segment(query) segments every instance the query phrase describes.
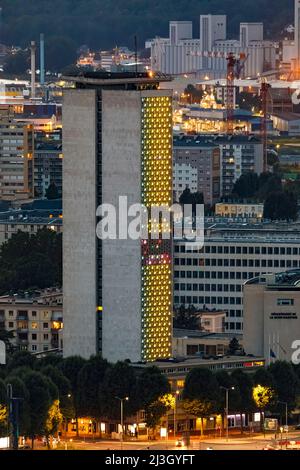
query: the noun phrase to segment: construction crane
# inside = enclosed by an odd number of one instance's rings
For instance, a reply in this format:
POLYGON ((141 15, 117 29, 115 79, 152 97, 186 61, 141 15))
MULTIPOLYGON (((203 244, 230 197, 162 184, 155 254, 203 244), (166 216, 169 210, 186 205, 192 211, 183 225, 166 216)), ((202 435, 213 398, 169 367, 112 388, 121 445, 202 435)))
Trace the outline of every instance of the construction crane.
POLYGON ((226 106, 227 114, 226 112, 227 134, 229 135, 233 134, 234 113, 235 105, 235 79, 240 79, 243 70, 248 57, 245 53, 240 53, 238 57, 230 52, 226 58, 227 62, 227 74, 226 97, 226 106))
POLYGON ((263 77, 261 84, 260 94, 261 98, 262 106, 261 132, 261 137, 263 145, 263 171, 266 172, 267 170, 267 110, 267 102, 268 92, 271 87, 271 86, 263 77))

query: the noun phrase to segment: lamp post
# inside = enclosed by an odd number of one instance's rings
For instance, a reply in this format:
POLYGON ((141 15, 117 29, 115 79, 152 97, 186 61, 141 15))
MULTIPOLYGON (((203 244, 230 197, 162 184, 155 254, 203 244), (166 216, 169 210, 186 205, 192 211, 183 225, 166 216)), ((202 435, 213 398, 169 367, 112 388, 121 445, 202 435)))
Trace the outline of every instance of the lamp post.
POLYGON ((129 399, 129 397, 127 396, 123 398, 118 397, 116 396, 115 398, 120 401, 120 408, 121 426, 121 435, 120 442, 121 440, 121 445, 122 447, 123 437, 123 430, 124 412, 124 401, 128 401, 129 399))
POLYGON ((177 405, 177 398, 180 393, 179 390, 176 390, 174 398, 175 399, 174 404, 174 441, 176 438, 176 421, 177 405))
POLYGON ((225 409, 226 417, 226 438, 227 442, 229 438, 229 427, 228 423, 229 405, 229 391, 235 389, 235 387, 229 387, 229 388, 222 386, 220 386, 220 388, 225 390, 226 394, 226 405, 225 409))
POLYGON ((286 439, 286 448, 287 446, 288 430, 288 404, 287 402, 279 401, 277 402, 280 404, 286 405, 285 406, 285 423, 286 439))

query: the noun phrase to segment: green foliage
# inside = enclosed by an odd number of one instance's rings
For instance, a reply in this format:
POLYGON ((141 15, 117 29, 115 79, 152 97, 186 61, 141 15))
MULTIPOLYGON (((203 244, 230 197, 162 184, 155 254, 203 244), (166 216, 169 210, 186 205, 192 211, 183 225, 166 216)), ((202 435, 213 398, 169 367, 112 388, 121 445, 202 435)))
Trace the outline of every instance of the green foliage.
POLYGON ((73 403, 71 386, 70 382, 63 374, 59 368, 49 365, 39 370, 44 374, 44 375, 50 379, 56 386, 58 390, 58 394, 61 414, 65 419, 69 419, 73 418, 74 414, 74 408, 73 403))
POLYGON ((62 238, 61 234, 56 234, 53 230, 43 229, 32 235, 19 231, 9 240, 0 247, 0 295, 11 291, 14 293, 19 290, 34 288, 44 288, 56 285, 62 286, 62 238))
MULTIPOLYGON (((6 384, 10 384, 12 388, 12 393, 13 397, 21 398, 21 401, 19 403, 19 431, 21 435, 25 435, 27 431, 30 426, 30 420, 29 397, 29 393, 22 379, 16 374, 14 369, 12 375, 7 377, 5 381, 6 384)), ((29 370, 31 370, 27 369, 27 374, 29 370)))
POLYGON ((6 386, 3 380, 1 378, 0 380, 0 437, 5 436, 7 433, 7 403, 6 386))
POLYGON ((158 400, 162 396, 170 392, 170 386, 168 381, 166 377, 162 374, 158 368, 154 367, 144 368, 141 373, 137 374, 136 387, 135 394, 138 401, 141 409, 148 407, 158 400))
POLYGON ((7 354, 11 354, 14 352, 15 348, 12 342, 12 341, 14 338, 14 332, 12 331, 7 331, 3 329, 0 329, 0 341, 3 341, 5 344, 6 348, 6 352, 7 354))
POLYGON ((55 184, 56 183, 50 183, 50 184, 46 191, 46 198, 49 200, 54 200, 59 198, 59 195, 58 190, 55 184))
MULTIPOLYGON (((252 0, 242 0, 238 2, 231 0, 224 2, 220 0, 181 0, 176 3, 176 9, 172 0, 155 0, 151 2, 144 0, 55 0, 51 2, 44 0, 2 0, 1 5, 3 9, 2 34, 3 42, 9 44, 18 44, 24 47, 33 39, 37 39, 40 32, 45 32, 46 44, 56 37, 66 38, 78 47, 85 43, 96 49, 113 47, 117 44, 127 44, 133 48, 134 34, 138 36, 139 45, 142 45, 147 38, 157 36, 165 37, 168 30, 168 22, 172 11, 171 18, 175 20, 193 20, 197 28, 199 27, 198 18, 201 13, 228 14, 229 35, 237 34, 238 23, 242 21, 264 21, 266 26, 266 34, 268 38, 273 34, 277 37, 285 25, 293 23, 293 0, 272 0, 272 9, 270 13, 270 0, 256 0, 254 9, 252 0)), ((57 43, 57 60, 60 61, 60 55, 64 53, 65 42, 60 49, 57 43)))
POLYGON ((238 105, 240 109, 244 109, 250 111, 254 108, 254 111, 258 112, 261 108, 262 104, 261 102, 261 98, 257 95, 253 95, 252 93, 245 92, 241 92, 238 97, 237 102, 238 105))
POLYGON ((238 340, 234 336, 230 342, 228 348, 228 350, 229 354, 234 355, 241 349, 241 347, 238 340))
POLYGON ((78 377, 81 370, 87 362, 86 360, 79 356, 70 356, 62 361, 59 365, 60 369, 65 377, 69 380, 71 387, 72 402, 73 402, 75 417, 78 418, 81 412, 80 405, 80 394, 78 384, 78 377))
POLYGON ((194 209, 197 204, 203 204, 204 202, 203 194, 199 192, 193 193, 191 192, 189 188, 186 188, 181 195, 179 201, 181 205, 188 204, 192 205, 193 207, 193 211, 194 213, 194 209))
POLYGON ((256 173, 248 172, 250 173, 245 173, 241 175, 234 185, 233 192, 233 194, 238 196, 238 197, 243 199, 246 198, 250 198, 254 197, 259 188, 259 183, 258 176, 256 173))
POLYGON ((280 192, 271 192, 266 199, 264 209, 264 218, 274 220, 285 220, 289 221, 292 220, 296 220, 298 215, 298 208, 297 199, 294 194, 286 191, 282 191, 280 192))
POLYGON ((78 388, 80 408, 82 415, 87 416, 97 419, 102 416, 103 408, 99 399, 99 390, 102 384, 106 372, 109 366, 109 364, 99 356, 92 356, 88 362, 83 366, 78 375, 78 388))
POLYGON ((238 395, 233 397, 233 402, 236 408, 243 412, 251 412, 254 408, 254 404, 252 394, 252 390, 253 386, 252 375, 248 374, 241 370, 236 370, 232 372, 231 377, 234 382, 235 390, 234 390, 238 395))
POLYGON ((20 50, 14 54, 7 56, 4 63, 4 69, 5 73, 18 75, 19 74, 25 74, 26 72, 30 67, 30 54, 28 50, 20 50))
POLYGON ((215 375, 209 369, 202 369, 192 369, 188 374, 186 378, 183 394, 183 399, 186 400, 186 406, 196 406, 197 414, 193 413, 195 416, 203 418, 217 411, 220 400, 220 389, 215 375))
POLYGON ((187 308, 183 305, 182 305, 177 309, 175 309, 174 314, 173 324, 174 328, 185 329, 199 329, 199 319, 196 314, 197 312, 196 308, 192 305, 191 305, 187 308))
POLYGON ((136 399, 136 375, 134 370, 127 362, 118 362, 106 370, 106 372, 102 384, 100 385, 99 396, 100 405, 103 407, 105 415, 112 417, 116 419, 120 416, 120 402, 116 397, 122 398, 129 397, 128 401, 124 402, 124 416, 128 416, 138 411, 139 405, 136 399))
POLYGON ((30 371, 24 377, 24 383, 29 393, 29 398, 28 402, 30 417, 30 423, 28 423, 27 435, 29 435, 33 441, 37 435, 43 435, 45 430, 48 413, 53 401, 49 389, 49 380, 40 373, 34 371, 30 371))
POLYGON ((189 102, 196 103, 200 103, 203 97, 204 93, 205 92, 201 89, 197 88, 191 84, 189 84, 184 91, 184 94, 189 95, 191 95, 191 99, 186 100, 189 102))
POLYGON ((161 418, 167 413, 167 407, 160 401, 158 400, 148 405, 145 410, 145 419, 147 427, 154 430, 160 423, 161 418))
POLYGON ((25 367, 30 369, 34 369, 37 363, 37 360, 35 356, 26 351, 18 351, 13 354, 8 363, 7 367, 9 371, 12 371, 20 367, 25 367))
POLYGON ((291 410, 295 407, 297 395, 300 394, 300 381, 291 364, 285 361, 277 361, 269 366, 269 370, 272 375, 274 383, 274 387, 279 401, 287 402, 289 407, 291 410))

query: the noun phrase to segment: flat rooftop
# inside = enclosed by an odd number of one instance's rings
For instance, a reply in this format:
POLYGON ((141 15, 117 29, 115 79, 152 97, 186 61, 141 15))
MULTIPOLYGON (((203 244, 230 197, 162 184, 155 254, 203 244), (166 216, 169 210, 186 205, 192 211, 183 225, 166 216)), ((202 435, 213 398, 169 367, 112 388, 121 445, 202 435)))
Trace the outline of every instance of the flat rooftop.
POLYGON ((153 72, 136 72, 138 73, 130 72, 84 72, 82 73, 62 76, 62 80, 74 82, 77 88, 93 86, 96 87, 109 87, 130 85, 137 86, 144 85, 149 86, 153 85, 157 86, 161 82, 168 82, 172 81, 172 77, 161 73, 153 72))
POLYGON ((230 340, 234 338, 239 339, 237 340, 242 340, 243 336, 242 334, 230 333, 225 332, 223 333, 211 333, 203 331, 197 330, 189 330, 174 328, 173 331, 173 337, 176 338, 196 338, 211 339, 230 340))
POLYGON ((300 269, 296 269, 290 270, 280 273, 274 274, 268 274, 253 278, 245 282, 245 285, 256 284, 265 284, 271 288, 293 288, 300 289, 300 269))

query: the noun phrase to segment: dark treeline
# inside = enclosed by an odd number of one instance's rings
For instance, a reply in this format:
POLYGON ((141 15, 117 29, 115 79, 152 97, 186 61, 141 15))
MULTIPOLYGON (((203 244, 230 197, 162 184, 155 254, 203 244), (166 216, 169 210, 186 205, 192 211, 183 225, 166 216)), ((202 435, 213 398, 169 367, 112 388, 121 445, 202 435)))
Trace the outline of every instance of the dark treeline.
POLYGON ((238 3, 234 0, 161 0, 102 0, 54 0, 50 2, 45 0, 1 0, 2 11, 1 34, 0 42, 27 47, 30 41, 38 38, 40 32, 44 32, 47 39, 46 46, 50 60, 48 67, 55 65, 55 51, 61 50, 57 57, 57 66, 67 65, 73 62, 64 55, 65 48, 71 58, 71 50, 75 52, 78 47, 85 44, 93 48, 102 49, 125 44, 134 47, 134 35, 138 35, 140 49, 142 49, 145 39, 159 35, 165 37, 168 33, 168 20, 194 20, 194 36, 199 37, 199 15, 203 13, 228 14, 228 35, 237 37, 240 21, 264 21, 266 37, 279 37, 283 28, 293 22, 293 0, 256 0, 254 9, 252 0, 242 0, 238 3))

